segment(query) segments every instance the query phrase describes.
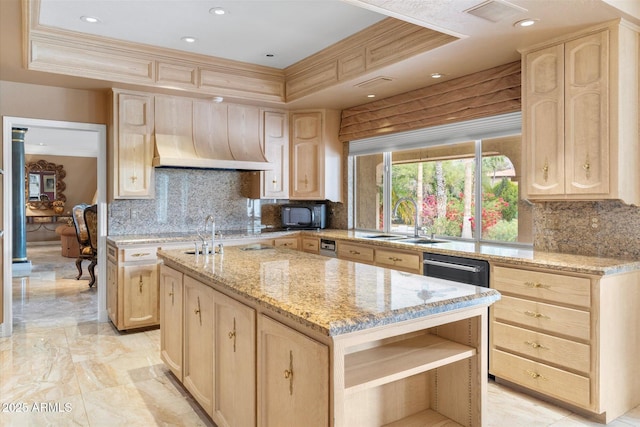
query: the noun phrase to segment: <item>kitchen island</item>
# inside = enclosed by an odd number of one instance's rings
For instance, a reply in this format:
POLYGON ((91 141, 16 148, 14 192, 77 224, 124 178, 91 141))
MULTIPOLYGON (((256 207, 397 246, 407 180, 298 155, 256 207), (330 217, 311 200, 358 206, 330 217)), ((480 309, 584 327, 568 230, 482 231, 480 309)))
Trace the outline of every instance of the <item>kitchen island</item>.
POLYGON ((160 274, 162 358, 176 376, 218 425, 359 425, 430 425, 448 421, 455 425, 482 425, 486 394, 487 362, 487 307, 501 297, 496 291, 353 262, 258 244, 226 248, 223 255, 192 255, 183 250, 158 251, 163 263, 160 274))

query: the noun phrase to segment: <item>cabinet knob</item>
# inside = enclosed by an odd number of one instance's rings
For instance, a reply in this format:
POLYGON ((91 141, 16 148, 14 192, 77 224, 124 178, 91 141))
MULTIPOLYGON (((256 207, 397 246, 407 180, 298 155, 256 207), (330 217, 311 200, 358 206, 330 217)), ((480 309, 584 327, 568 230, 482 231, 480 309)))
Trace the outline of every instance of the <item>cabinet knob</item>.
POLYGON ((524 314, 530 317, 537 318, 551 319, 550 318, 550 317, 540 313, 529 311, 525 311, 524 314))
POLYGON ((551 286, 547 285, 537 282, 525 282, 525 286, 529 287, 530 288, 540 288, 549 289, 550 287, 551 286))
POLYGON ((538 343, 529 341, 527 341, 523 342, 527 345, 531 346, 532 348, 537 349, 549 350, 549 348, 542 345, 538 343))
POLYGON ((539 373, 527 370, 526 373, 534 379, 538 379, 547 380, 547 378, 540 374, 539 373))

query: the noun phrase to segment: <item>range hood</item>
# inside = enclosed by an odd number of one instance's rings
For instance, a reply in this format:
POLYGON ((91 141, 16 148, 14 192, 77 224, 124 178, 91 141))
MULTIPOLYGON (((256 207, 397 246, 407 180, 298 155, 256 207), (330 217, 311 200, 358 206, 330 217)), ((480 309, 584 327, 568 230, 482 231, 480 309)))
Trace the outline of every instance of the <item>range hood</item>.
POLYGON ((155 133, 155 151, 154 158, 152 163, 154 167, 181 167, 242 170, 273 170, 275 166, 265 158, 260 143, 250 139, 237 138, 233 144, 226 136, 216 141, 209 138, 198 138, 199 135, 187 136, 160 134, 155 133))
POLYGON ((256 106, 229 104, 222 104, 214 100, 205 100, 180 97, 156 95, 154 99, 155 131, 155 154, 152 164, 156 166, 246 170, 274 170, 276 166, 265 157, 263 143, 263 128, 260 108, 256 106))

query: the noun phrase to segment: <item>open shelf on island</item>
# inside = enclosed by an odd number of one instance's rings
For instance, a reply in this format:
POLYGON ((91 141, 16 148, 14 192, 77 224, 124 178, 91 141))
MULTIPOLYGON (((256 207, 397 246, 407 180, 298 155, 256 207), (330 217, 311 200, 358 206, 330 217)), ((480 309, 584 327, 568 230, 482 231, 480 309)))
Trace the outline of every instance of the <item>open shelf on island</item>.
POLYGON ((429 333, 415 337, 398 341, 345 355, 345 391, 349 393, 385 384, 430 370, 474 356, 476 352, 476 348, 460 344, 429 333))
POLYGON ((384 425, 384 427, 420 427, 427 426, 458 427, 462 427, 462 425, 455 422, 433 410, 429 409, 394 422, 384 425))

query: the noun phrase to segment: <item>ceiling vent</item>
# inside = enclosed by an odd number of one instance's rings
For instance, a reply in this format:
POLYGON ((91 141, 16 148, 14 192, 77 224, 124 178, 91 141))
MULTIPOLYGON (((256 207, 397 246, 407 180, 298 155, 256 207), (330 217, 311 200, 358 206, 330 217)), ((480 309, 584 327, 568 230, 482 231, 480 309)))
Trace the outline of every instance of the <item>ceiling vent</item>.
POLYGON ((356 84, 353 86, 364 89, 368 89, 373 88, 386 83, 393 81, 394 80, 390 77, 383 76, 379 76, 356 84))
POLYGON ((489 0, 464 11, 465 12, 480 18, 496 23, 502 20, 515 18, 520 14, 528 10, 507 2, 494 0, 489 0))

